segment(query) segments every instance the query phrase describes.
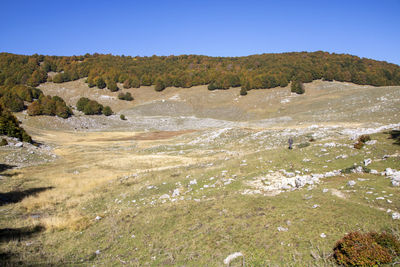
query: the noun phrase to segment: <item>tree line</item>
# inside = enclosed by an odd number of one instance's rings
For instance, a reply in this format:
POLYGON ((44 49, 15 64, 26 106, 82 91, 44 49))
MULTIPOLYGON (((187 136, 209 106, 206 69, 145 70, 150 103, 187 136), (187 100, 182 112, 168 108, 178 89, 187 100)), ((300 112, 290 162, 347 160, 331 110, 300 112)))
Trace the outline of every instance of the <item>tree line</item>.
POLYGON ((154 86, 155 90, 160 91, 169 86, 181 87, 185 88, 200 85, 208 85, 209 90, 226 89, 233 87, 242 87, 244 96, 244 90, 272 88, 280 86, 285 87, 291 82, 307 83, 319 79, 330 81, 334 80, 364 85, 383 86, 400 85, 400 67, 394 64, 345 54, 338 54, 319 51, 315 52, 298 52, 275 54, 264 54, 241 57, 214 57, 195 55, 165 56, 138 57, 97 54, 67 57, 35 55, 29 56, 0 53, 0 85, 6 85, 25 84, 33 87, 43 82, 50 80, 56 83, 71 81, 86 77, 86 81, 89 87, 106 88, 112 91, 118 91, 118 83, 122 84, 124 88, 134 88, 142 86, 154 86), (57 73, 52 79, 47 76, 48 71, 57 73))

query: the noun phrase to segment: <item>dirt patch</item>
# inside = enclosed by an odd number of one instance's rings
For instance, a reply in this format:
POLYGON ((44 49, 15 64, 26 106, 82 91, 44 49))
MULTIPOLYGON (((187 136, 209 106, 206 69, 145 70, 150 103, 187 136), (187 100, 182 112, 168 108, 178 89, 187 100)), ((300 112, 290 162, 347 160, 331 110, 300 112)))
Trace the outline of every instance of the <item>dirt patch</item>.
POLYGON ((117 138, 99 138, 92 140, 95 141, 121 141, 142 140, 161 140, 173 138, 173 137, 189 133, 195 132, 195 130, 184 130, 180 131, 160 131, 152 132, 140 133, 133 136, 129 136, 117 138))

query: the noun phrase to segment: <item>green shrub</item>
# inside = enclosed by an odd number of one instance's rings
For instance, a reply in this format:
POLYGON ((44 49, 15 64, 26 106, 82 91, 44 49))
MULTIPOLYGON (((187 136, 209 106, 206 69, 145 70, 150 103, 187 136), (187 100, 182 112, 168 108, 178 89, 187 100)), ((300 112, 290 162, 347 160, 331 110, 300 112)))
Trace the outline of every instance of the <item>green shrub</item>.
POLYGON ((79 111, 83 111, 85 106, 86 106, 86 104, 91 100, 85 97, 81 97, 78 101, 76 105, 76 106, 79 111))
POLYGON ((385 248, 389 250, 390 254, 394 256, 400 256, 400 241, 392 234, 391 234, 384 232, 380 233, 373 232, 369 233, 374 240, 380 245, 385 248))
POLYGON ((98 115, 102 114, 103 106, 96 101, 92 100, 90 100, 85 106, 83 110, 84 114, 87 115, 98 115))
POLYGON ((103 78, 99 77, 98 77, 95 82, 97 87, 100 89, 102 89, 106 87, 106 84, 103 78))
POLYGON ((133 100, 133 98, 130 92, 125 93, 125 94, 121 92, 121 93, 118 94, 118 99, 122 100, 131 101, 133 100))
POLYGON ((302 82, 298 80, 294 80, 293 82, 292 80, 291 87, 291 92, 293 92, 299 94, 303 94, 305 92, 303 83, 302 82))
POLYGON ((24 110, 25 106, 24 105, 24 101, 16 94, 12 92, 8 92, 2 96, 0 100, 4 107, 8 108, 13 112, 18 112, 24 110))
POLYGON ((73 115, 72 110, 67 106, 65 102, 61 97, 57 96, 46 96, 42 95, 39 99, 31 104, 28 108, 28 115, 33 116, 43 115, 56 116, 63 118, 67 118, 73 115))
POLYGON ((124 114, 121 114, 120 117, 121 120, 126 120, 126 118, 124 114))
POLYGON ((113 114, 113 113, 112 109, 108 106, 106 106, 102 109, 104 110, 102 111, 105 116, 109 116, 113 114))
POLYGON ((4 146, 8 145, 8 143, 6 139, 5 138, 2 138, 1 142, 0 140, 0 146, 4 146))
POLYGON ((1 105, 0 106, 0 134, 2 135, 6 135, 11 137, 15 137, 22 141, 32 143, 32 140, 30 136, 25 132, 23 128, 21 128, 17 119, 10 111, 6 109, 1 105))
MULTIPOLYGON (((392 256, 387 248, 380 245, 370 233, 364 234, 357 232, 352 232, 343 237, 342 239, 337 242, 333 250, 334 252, 333 256, 336 261, 339 265, 350 266, 372 266, 379 265, 392 262, 392 256)), ((385 242, 381 242, 384 243, 388 240, 384 238, 385 242)))
POLYGON ((115 81, 112 80, 108 80, 107 83, 107 87, 111 92, 115 92, 119 90, 119 89, 115 81))
POLYGON ((247 95, 247 91, 243 86, 240 91, 240 95, 244 96, 247 95))

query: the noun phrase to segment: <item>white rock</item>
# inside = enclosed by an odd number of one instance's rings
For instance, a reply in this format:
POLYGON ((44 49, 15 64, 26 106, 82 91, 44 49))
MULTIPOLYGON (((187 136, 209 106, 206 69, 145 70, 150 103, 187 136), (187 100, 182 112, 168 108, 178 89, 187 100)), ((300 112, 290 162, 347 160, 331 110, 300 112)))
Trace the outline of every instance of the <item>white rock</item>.
POLYGON ((243 257, 243 254, 240 252, 237 252, 233 253, 226 257, 223 262, 225 263, 223 264, 229 265, 231 261, 239 257, 243 257))
POLYGON ((394 171, 390 168, 386 168, 385 173, 386 176, 390 176, 394 174, 394 171))
POLYGON ((101 254, 100 253, 100 250, 96 250, 95 253, 97 255, 101 254))
POLYGON ((325 233, 321 233, 320 236, 322 238, 326 238, 326 234, 325 233))
POLYGON ((371 169, 370 173, 373 174, 378 174, 378 171, 373 169, 371 169))
POLYGON ((316 204, 315 204, 311 207, 314 209, 320 207, 320 205, 316 204))
POLYGON ((192 179, 189 183, 190 185, 194 185, 197 184, 197 180, 195 178, 193 181, 192 179))
POLYGON ((364 165, 367 166, 372 163, 372 160, 369 158, 364 160, 364 165))
POLYGON ((376 200, 384 200, 386 198, 382 197, 377 197, 376 200))
POLYGON ((23 145, 23 143, 21 142, 16 143, 14 146, 17 147, 22 147, 23 145))
POLYGON ((171 197, 167 194, 164 194, 160 196, 159 199, 168 199, 171 197))
POLYGON ((179 188, 175 188, 177 189, 174 189, 172 196, 173 197, 179 196, 180 195, 180 191, 179 188))
POLYGON ((102 218, 103 217, 97 216, 96 216, 95 220, 101 220, 102 218))
POLYGON ((353 180, 350 180, 347 184, 347 185, 352 187, 353 186, 357 183, 353 180))
POLYGON ((372 145, 376 144, 377 140, 371 140, 364 143, 367 145, 372 145))
POLYGON ((277 230, 280 232, 284 232, 288 231, 288 228, 283 227, 279 226, 278 228, 277 226, 277 230))
POLYGON ((396 212, 393 212, 392 215, 392 219, 397 220, 399 220, 400 218, 400 213, 396 212))
POLYGON ((329 190, 330 189, 325 189, 325 187, 322 191, 323 193, 327 193, 329 190))

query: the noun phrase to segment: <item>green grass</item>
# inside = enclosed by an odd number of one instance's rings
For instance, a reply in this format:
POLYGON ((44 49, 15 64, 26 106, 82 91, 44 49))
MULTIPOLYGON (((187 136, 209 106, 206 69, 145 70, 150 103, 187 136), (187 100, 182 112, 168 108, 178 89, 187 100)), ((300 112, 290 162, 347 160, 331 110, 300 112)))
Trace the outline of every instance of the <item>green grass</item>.
MULTIPOLYGON (((100 194, 96 198, 81 202, 75 208, 91 221, 87 228, 75 231, 68 229, 47 231, 19 240, 3 241, 0 245, 1 252, 15 253, 21 262, 73 265, 117 266, 126 264, 132 266, 221 266, 225 257, 238 250, 243 253, 248 266, 321 266, 334 264, 328 257, 337 240, 352 231, 380 231, 384 230, 399 231, 399 222, 392 220, 386 209, 399 210, 400 205, 399 188, 391 187, 390 180, 378 175, 366 174, 351 174, 323 179, 319 185, 290 192, 285 192, 273 197, 240 194, 246 187, 244 181, 267 174, 269 170, 276 171, 282 169, 290 171, 309 169, 313 173, 323 173, 337 169, 343 169, 360 163, 366 158, 372 158, 373 162, 369 168, 381 171, 388 167, 400 169, 399 156, 379 161, 384 155, 398 153, 400 148, 387 138, 388 134, 380 133, 371 136, 379 142, 373 146, 367 146, 360 150, 344 146, 328 148, 322 153, 320 144, 333 142, 350 145, 354 142, 345 138, 315 141, 306 147, 289 151, 285 147, 268 150, 259 149, 256 141, 243 144, 227 144, 241 153, 226 160, 223 152, 213 156, 206 162, 214 164, 199 163, 167 170, 142 173, 137 177, 113 180, 105 186, 96 189, 100 194), (171 195, 174 188, 180 188, 183 200, 161 202, 159 197, 164 194, 171 195), (356 180, 356 185, 350 189, 347 185, 348 180, 356 180), (343 194, 345 199, 332 194, 334 190, 343 194), (278 232, 277 227, 289 228, 287 232, 278 232), (334 159, 338 155, 349 155, 344 159, 334 159), (223 185, 228 178, 234 179, 229 185, 223 185), (189 186, 189 181, 197 179, 197 184, 189 186), (385 200, 376 200, 377 196, 385 196, 385 200), (95 216, 101 216, 102 220, 94 221, 95 216), (325 188, 330 189, 326 194, 321 191, 325 188), (321 233, 326 233, 326 238, 319 237, 321 233), (215 183, 216 187, 203 188, 215 183), (149 184, 157 187, 148 190, 149 184), (304 162, 305 157, 312 161, 304 162), (365 194, 372 190, 374 194, 365 194), (393 203, 387 203, 388 197, 393 203), (33 242, 28 247, 26 242, 33 242), (361 182, 358 178, 367 179, 361 182), (313 209, 314 204, 320 205, 313 209), (247 165, 242 165, 244 159, 247 165)), ((3 228, 24 224, 26 219, 16 203, 0 207, 7 212, 7 217, 1 215, 0 222, 3 228)), ((68 211, 61 204, 49 212, 57 214, 68 211)), ((150 154, 156 151, 162 152, 163 146, 158 146, 153 150, 141 150, 142 154, 150 154)), ((12 188, 15 183, 9 178, 2 188, 12 188)), ((177 146, 175 151, 184 150, 192 146, 177 146)), ((202 154, 200 146, 196 154, 202 154)))

